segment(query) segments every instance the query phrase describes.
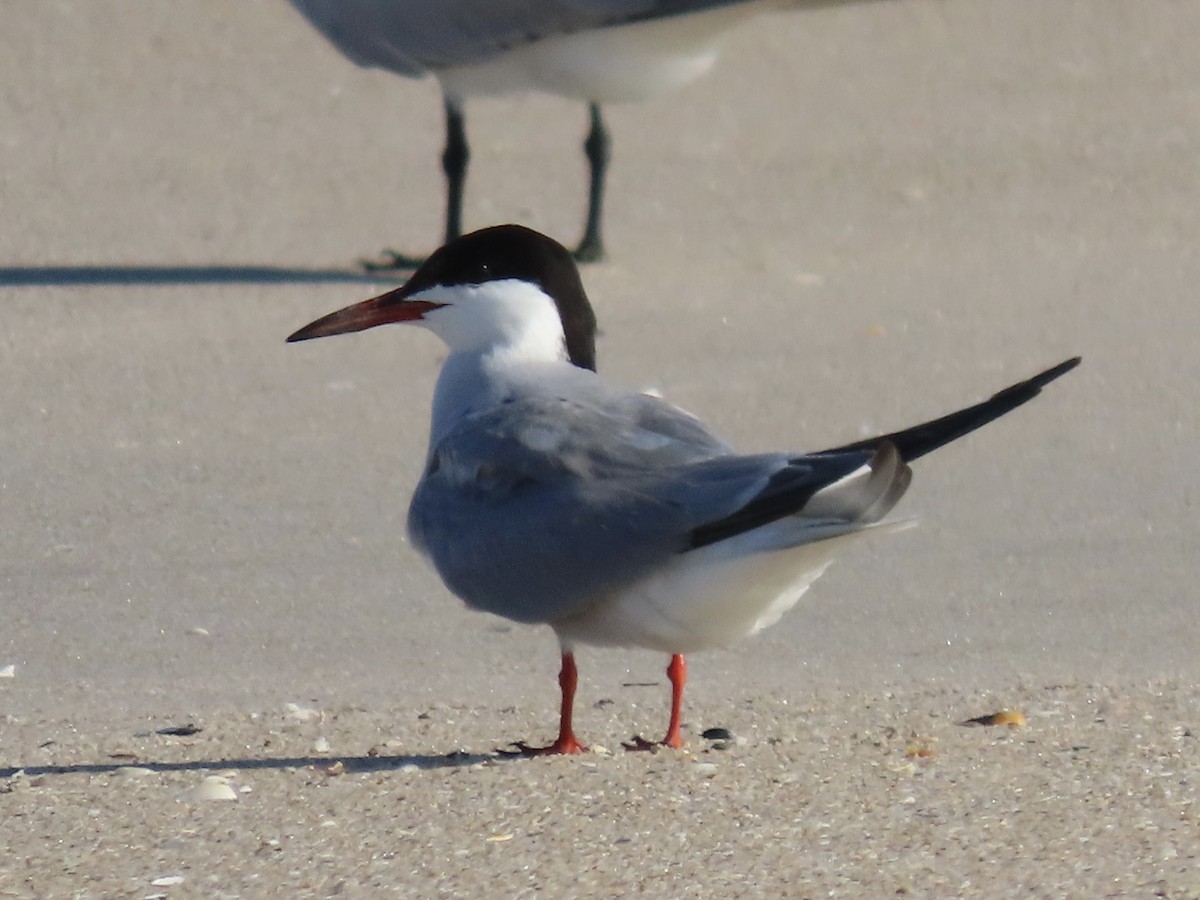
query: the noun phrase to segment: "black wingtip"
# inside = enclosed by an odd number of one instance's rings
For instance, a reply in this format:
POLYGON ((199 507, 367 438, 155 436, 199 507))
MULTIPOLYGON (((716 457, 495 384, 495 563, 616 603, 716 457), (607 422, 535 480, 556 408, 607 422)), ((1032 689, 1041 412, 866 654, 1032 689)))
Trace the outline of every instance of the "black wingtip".
POLYGON ((1032 377, 1002 390, 983 402, 940 418, 907 429, 834 448, 839 451, 873 449, 886 441, 895 444, 904 460, 911 461, 963 436, 1002 416, 1037 396, 1043 387, 1075 368, 1081 363, 1081 357, 1075 356, 1032 377))
POLYGON ((1026 383, 1035 385, 1040 388, 1053 381, 1075 368, 1082 362, 1082 356, 1076 356, 1061 363, 1030 379, 1026 383))

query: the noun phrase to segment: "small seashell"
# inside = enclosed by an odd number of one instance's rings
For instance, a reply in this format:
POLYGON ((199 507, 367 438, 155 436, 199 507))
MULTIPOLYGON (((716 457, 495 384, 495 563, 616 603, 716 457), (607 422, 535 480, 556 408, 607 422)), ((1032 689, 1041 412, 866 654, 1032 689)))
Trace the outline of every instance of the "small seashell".
POLYGON ((154 770, 145 767, 133 766, 121 766, 113 771, 114 775, 139 776, 153 774, 154 770))
POLYGON ((315 753, 328 753, 330 750, 330 745, 328 741, 324 736, 319 736, 314 742, 312 748, 315 753))
POLYGON ((299 721, 309 721, 313 719, 319 718, 321 714, 320 710, 303 707, 297 704, 288 702, 285 707, 286 714, 290 718, 299 721))
POLYGON ((187 629, 187 635, 206 637, 210 635, 208 629, 201 627, 195 627, 187 629))
POLYGON ((15 678, 15 664, 9 664, 0 666, 0 678, 15 678))
POLYGON ((191 789, 187 795, 188 799, 200 801, 221 801, 238 800, 238 795, 223 776, 208 776, 197 786, 191 789))
POLYGON ((704 730, 701 735, 704 740, 716 741, 728 741, 734 738, 733 733, 728 729, 721 727, 715 727, 704 730))
POLYGON ((1014 710, 1004 710, 994 715, 994 725, 1004 725, 1018 727, 1026 724, 1026 718, 1020 711, 1014 710))
POLYGON ((494 834, 487 837, 485 841, 496 843, 509 841, 513 839, 514 835, 510 833, 503 833, 501 834, 494 834))
POLYGON ((150 882, 151 885, 160 887, 177 885, 183 883, 184 877, 180 875, 169 875, 160 877, 155 879, 150 882))

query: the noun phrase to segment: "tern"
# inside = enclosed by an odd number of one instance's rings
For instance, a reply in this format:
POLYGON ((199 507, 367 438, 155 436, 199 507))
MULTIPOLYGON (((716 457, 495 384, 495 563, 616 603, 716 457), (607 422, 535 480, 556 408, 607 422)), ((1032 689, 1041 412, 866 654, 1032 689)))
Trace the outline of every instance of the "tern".
MULTIPOLYGON (((427 458, 408 513, 409 540, 433 565, 451 592, 472 607, 520 622, 550 624, 561 643, 561 712, 558 738, 546 747, 515 746, 524 754, 575 753, 585 749, 571 726, 577 675, 573 649, 580 644, 645 648, 670 654, 671 713, 663 745, 679 749, 686 653, 730 643, 774 624, 824 571, 842 545, 865 533, 893 530, 911 523, 881 521, 910 486, 910 462, 1022 405, 1081 361, 1071 358, 978 404, 914 427, 816 452, 739 455, 700 420, 660 398, 607 385, 595 372, 596 319, 570 252, 551 238, 517 225, 501 225, 460 237, 434 252, 403 286, 318 319, 289 336, 289 342, 354 332, 393 322, 417 324, 438 335, 450 349, 435 386, 427 458)), ((656 746, 636 737, 630 749, 656 746)))
MULTIPOLYGON (((850 0, 529 0, 519 3, 490 0, 290 0, 309 22, 354 64, 416 78, 432 73, 442 88, 446 124, 446 142, 441 160, 447 183, 445 242, 451 241, 462 233, 462 202, 469 156, 463 105, 468 97, 528 91, 541 91, 589 103, 590 129, 583 146, 591 172, 585 232, 575 254, 579 261, 599 261, 605 254, 602 230, 604 192, 611 140, 601 112, 601 104, 639 101, 677 89, 701 77, 716 61, 724 34, 754 14, 774 8, 832 5, 850 0)), ((403 255, 388 252, 392 258, 381 267, 406 267, 413 262, 403 255)))

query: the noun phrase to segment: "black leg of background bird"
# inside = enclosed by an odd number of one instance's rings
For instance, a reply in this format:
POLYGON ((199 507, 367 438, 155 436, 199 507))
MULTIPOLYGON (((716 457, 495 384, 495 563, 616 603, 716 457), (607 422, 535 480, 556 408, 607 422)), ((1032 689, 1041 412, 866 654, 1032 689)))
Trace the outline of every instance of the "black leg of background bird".
MULTIPOLYGON (((446 225, 444 244, 462 235, 462 209, 466 175, 470 153, 466 137, 464 113, 458 102, 447 98, 444 102, 446 121, 446 142, 442 156, 442 167, 446 177, 447 187, 446 225)), ((424 262, 424 258, 411 256, 390 250, 384 250, 379 261, 361 260, 362 267, 368 271, 414 269, 424 262)))
POLYGON ((589 204, 584 236, 574 254, 576 260, 582 262, 599 262, 606 257, 602 236, 603 205, 606 173, 610 156, 611 139, 603 121, 599 104, 593 102, 590 106, 591 128, 583 147, 590 166, 589 204))
POLYGON ((464 114, 458 102, 447 99, 445 103, 447 141, 442 157, 442 165, 447 181, 447 199, 445 244, 462 235, 462 210, 465 181, 470 154, 465 131, 464 114))

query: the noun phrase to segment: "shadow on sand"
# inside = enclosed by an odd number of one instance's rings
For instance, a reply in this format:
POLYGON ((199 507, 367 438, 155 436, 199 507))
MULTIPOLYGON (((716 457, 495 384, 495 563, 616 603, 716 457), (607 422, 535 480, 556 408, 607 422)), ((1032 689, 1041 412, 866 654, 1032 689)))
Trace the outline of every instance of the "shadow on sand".
POLYGON ((0 780, 9 779, 22 772, 27 777, 82 774, 110 774, 126 768, 135 767, 161 773, 199 771, 248 771, 277 770, 310 767, 324 769, 341 762, 345 773, 365 773, 391 771, 411 766, 424 770, 461 767, 492 761, 505 761, 522 757, 497 752, 484 754, 456 751, 445 755, 358 756, 320 756, 269 758, 234 758, 172 762, 155 762, 132 758, 106 763, 87 763, 0 768, 0 780))
POLYGON ((0 287, 67 286, 168 286, 172 285, 303 284, 348 282, 355 283, 400 283, 408 274, 405 270, 367 271, 360 268, 309 268, 253 265, 112 265, 52 266, 18 266, 0 267, 0 287))

